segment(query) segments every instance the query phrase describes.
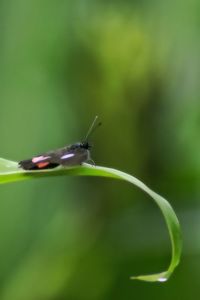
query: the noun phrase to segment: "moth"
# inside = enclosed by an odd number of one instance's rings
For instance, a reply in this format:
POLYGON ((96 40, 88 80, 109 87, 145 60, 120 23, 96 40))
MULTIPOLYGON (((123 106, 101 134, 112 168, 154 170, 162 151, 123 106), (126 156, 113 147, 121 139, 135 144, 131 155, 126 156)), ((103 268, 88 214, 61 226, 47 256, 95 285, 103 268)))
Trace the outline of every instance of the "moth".
POLYGON ((91 145, 88 141, 88 139, 97 127, 101 125, 101 122, 97 123, 98 116, 96 116, 90 127, 84 140, 81 142, 66 146, 62 148, 46 152, 29 159, 22 160, 18 163, 20 168, 27 170, 33 170, 52 169, 59 166, 70 167, 80 165, 85 162, 89 161, 93 162, 90 156, 91 145))

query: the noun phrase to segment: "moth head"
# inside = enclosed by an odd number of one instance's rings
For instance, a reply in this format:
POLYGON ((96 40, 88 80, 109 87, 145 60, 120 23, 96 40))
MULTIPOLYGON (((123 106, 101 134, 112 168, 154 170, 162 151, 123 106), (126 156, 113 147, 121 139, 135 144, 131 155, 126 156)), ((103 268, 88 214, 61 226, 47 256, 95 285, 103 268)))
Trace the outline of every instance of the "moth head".
POLYGON ((87 150, 91 149, 92 146, 86 141, 87 142, 76 143, 70 146, 70 150, 74 150, 82 148, 83 149, 87 149, 87 150))
POLYGON ((80 148, 83 148, 88 150, 92 148, 92 146, 89 142, 85 141, 85 142, 80 143, 80 148))

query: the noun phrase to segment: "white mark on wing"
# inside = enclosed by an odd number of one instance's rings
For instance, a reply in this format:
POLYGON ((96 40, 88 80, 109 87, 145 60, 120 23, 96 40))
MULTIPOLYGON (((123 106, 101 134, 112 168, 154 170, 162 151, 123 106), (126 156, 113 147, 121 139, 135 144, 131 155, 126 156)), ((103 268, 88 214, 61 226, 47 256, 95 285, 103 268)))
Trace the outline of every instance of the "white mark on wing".
POLYGON ((72 153, 64 155, 60 158, 63 159, 67 159, 74 156, 74 154, 72 153))
POLYGON ((37 156, 39 157, 34 157, 32 160, 33 163, 36 163, 47 159, 51 157, 49 156, 37 156))

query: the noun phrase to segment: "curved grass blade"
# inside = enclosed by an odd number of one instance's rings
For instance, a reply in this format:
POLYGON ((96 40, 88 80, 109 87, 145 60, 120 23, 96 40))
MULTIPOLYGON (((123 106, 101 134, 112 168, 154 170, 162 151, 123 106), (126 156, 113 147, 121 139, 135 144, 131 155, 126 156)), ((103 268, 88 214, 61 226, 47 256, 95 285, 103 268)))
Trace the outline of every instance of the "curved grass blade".
POLYGON ((172 255, 170 264, 167 270, 163 272, 155 274, 147 275, 143 275, 131 277, 131 279, 136 279, 151 282, 157 282, 155 281, 163 282, 167 280, 171 275, 176 267, 179 263, 181 254, 182 246, 181 232, 179 223, 175 213, 170 204, 162 197, 153 191, 149 188, 142 182, 136 178, 128 174, 115 169, 97 166, 92 166, 88 164, 71 168, 59 168, 45 170, 35 171, 25 171, 19 168, 17 163, 15 162, 3 159, 0 159, 0 183, 5 183, 18 181, 32 179, 40 177, 53 176, 69 175, 74 176, 95 176, 106 177, 123 180, 133 184, 148 194, 156 203, 160 209, 164 217, 168 230, 171 242, 172 251, 172 255))

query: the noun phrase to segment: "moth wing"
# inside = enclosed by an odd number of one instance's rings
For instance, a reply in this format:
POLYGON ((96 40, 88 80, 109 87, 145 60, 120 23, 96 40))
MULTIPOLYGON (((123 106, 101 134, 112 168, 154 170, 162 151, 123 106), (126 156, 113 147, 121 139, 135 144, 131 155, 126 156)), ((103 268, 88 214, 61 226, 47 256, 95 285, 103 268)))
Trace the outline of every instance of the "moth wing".
POLYGON ((64 147, 66 148, 62 148, 55 151, 50 151, 46 153, 36 156, 30 159, 20 161, 19 166, 26 170, 34 170, 49 169, 54 168, 60 165, 65 166, 74 166, 79 165, 86 161, 90 159, 90 153, 88 149, 83 148, 79 148, 73 149, 69 147, 64 147))
POLYGON ((77 149, 73 151, 69 151, 63 152, 61 156, 60 155, 59 163, 64 166, 74 166, 82 164, 82 163, 87 161, 89 158, 89 151, 86 149, 81 148, 77 148, 77 149))
POLYGON ((19 166, 26 170, 34 170, 49 169, 57 167, 59 164, 54 160, 53 156, 49 153, 47 154, 39 155, 32 158, 31 159, 23 160, 19 162, 19 166))

